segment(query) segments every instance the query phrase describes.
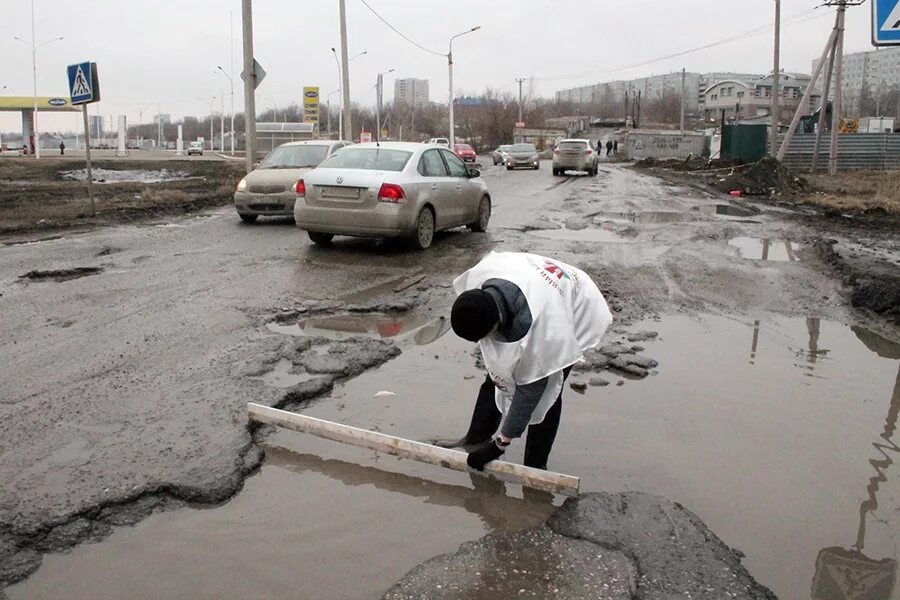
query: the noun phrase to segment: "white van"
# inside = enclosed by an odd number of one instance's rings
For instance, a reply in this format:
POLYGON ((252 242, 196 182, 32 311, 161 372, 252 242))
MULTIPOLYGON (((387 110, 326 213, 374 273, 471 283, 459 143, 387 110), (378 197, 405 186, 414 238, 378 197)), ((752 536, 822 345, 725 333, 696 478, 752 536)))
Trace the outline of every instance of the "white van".
POLYGON ((201 156, 203 155, 203 142, 197 141, 193 141, 189 143, 187 151, 187 155, 190 156, 194 154, 201 156))

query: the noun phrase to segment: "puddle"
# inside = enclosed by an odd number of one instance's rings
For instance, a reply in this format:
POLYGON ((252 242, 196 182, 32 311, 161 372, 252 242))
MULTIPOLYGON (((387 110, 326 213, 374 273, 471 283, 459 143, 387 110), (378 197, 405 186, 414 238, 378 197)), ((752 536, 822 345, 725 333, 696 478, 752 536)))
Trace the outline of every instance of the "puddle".
POLYGON ((296 336, 321 337, 333 340, 343 340, 355 337, 365 337, 377 339, 385 339, 408 340, 417 345, 429 344, 445 334, 450 328, 449 318, 441 317, 436 318, 415 314, 392 315, 380 313, 368 313, 361 315, 354 314, 305 318, 291 323, 281 323, 273 322, 266 325, 267 329, 275 333, 296 336))
MULTIPOLYGON (((566 389, 560 432, 550 458, 550 468, 582 477, 582 491, 638 491, 662 495, 687 506, 727 543, 745 553, 744 566, 781 598, 837 598, 836 591, 811 593, 811 582, 824 586, 876 577, 885 582, 896 576, 900 522, 900 483, 897 423, 900 412, 900 346, 873 333, 814 318, 789 318, 762 314, 757 321, 713 316, 667 316, 630 327, 660 332, 651 353, 660 363, 657 374, 642 380, 588 387, 582 395, 566 389)), ((206 510, 185 509, 154 515, 134 527, 118 528, 104 542, 81 545, 64 554, 49 554, 31 578, 4 591, 13 599, 56 597, 95 599, 131 597, 305 597, 327 588, 329 597, 373 599, 420 562, 491 531, 512 531, 542 523, 554 506, 527 498, 522 489, 281 429, 267 438, 265 463, 237 496, 223 506, 206 510), (265 569, 247 569, 249 560, 265 569)), ((303 414, 412 439, 459 436, 467 426, 482 375, 473 365, 472 345, 448 334, 429 347, 411 347, 395 360, 335 388, 331 396, 305 409, 303 414), (390 390, 395 396, 373 398, 376 390, 390 390)), ((524 443, 513 443, 505 458, 521 462, 524 443)), ((867 598, 886 600, 891 596, 872 593, 867 598)))
POLYGON ((267 386, 282 389, 286 389, 312 379, 317 376, 306 373, 292 373, 293 365, 288 359, 281 359, 272 371, 256 378, 261 380, 267 386))
POLYGON ((589 228, 576 230, 561 228, 560 229, 527 231, 528 235, 554 240, 584 242, 607 243, 625 243, 628 241, 614 232, 606 229, 589 228))
POLYGON ((788 240, 764 238, 737 237, 728 241, 728 245, 737 248, 739 256, 745 259, 781 262, 791 262, 799 260, 797 253, 801 248, 801 246, 788 240))
POLYGON ((7 246, 24 246, 37 244, 45 242, 66 239, 61 235, 55 235, 36 239, 4 242, 3 241, 2 245, 7 246))
MULTIPOLYGON (((92 169, 92 176, 95 183, 122 183, 127 182, 156 183, 179 180, 194 178, 188 173, 179 171, 171 171, 167 169, 153 170, 123 170, 101 169, 92 169)), ((87 181, 87 174, 85 169, 63 171, 59 174, 64 180, 87 181)))
POLYGON ((718 204, 711 206, 695 207, 703 214, 713 214, 723 216, 742 218, 759 216, 759 212, 750 209, 728 204, 718 204))
POLYGON ((75 268, 56 270, 37 270, 31 271, 20 276, 20 279, 25 279, 35 281, 49 281, 61 282, 98 274, 103 271, 103 267, 77 267, 75 268))
POLYGON ((682 212, 670 211, 645 211, 641 212, 607 212, 599 213, 594 216, 594 223, 612 222, 650 224, 679 222, 696 220, 694 216, 682 212))

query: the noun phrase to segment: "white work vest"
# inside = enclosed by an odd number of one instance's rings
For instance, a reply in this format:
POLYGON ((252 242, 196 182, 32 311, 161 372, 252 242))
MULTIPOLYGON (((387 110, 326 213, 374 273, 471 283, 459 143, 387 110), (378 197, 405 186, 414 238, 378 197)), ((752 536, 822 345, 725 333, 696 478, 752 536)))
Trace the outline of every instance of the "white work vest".
POLYGON ((488 374, 496 386, 495 400, 499 410, 506 416, 517 384, 529 384, 548 376, 548 384, 531 419, 530 424, 541 423, 563 387, 563 370, 583 358, 583 351, 597 345, 612 321, 612 316, 601 292, 586 273, 560 261, 526 253, 491 253, 453 281, 456 294, 479 288, 489 279, 505 279, 519 287, 528 302, 533 322, 527 334, 519 341, 505 343, 490 335, 479 342, 488 374))

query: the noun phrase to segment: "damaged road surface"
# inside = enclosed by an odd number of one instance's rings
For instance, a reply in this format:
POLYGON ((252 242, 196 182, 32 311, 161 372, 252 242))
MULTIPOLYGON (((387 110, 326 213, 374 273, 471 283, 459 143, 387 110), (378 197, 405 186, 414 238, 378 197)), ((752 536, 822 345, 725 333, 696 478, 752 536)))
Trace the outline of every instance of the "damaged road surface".
MULTIPOLYGON (((227 209, 151 226, 128 226, 0 247, 0 310, 14 317, 0 322, 0 580, 9 598, 119 598, 129 596, 294 597, 315 589, 340 598, 509 596, 559 592, 560 597, 826 598, 843 584, 837 573, 896 581, 898 509, 896 422, 900 403, 900 354, 895 328, 881 318, 851 310, 843 283, 816 249, 822 232, 784 210, 756 204, 721 211, 722 196, 705 196, 614 165, 599 176, 561 180, 541 171, 486 170, 495 208, 489 233, 447 232, 425 254, 374 241, 337 238, 332 248, 315 248, 290 224, 274 221, 243 227, 227 209), (562 504, 563 499, 289 432, 247 427, 245 403, 252 401, 420 441, 464 431, 482 374, 471 345, 431 325, 453 301, 449 281, 492 249, 534 251, 578 265, 596 278, 617 318, 604 343, 573 371, 550 468, 582 477, 582 498, 562 504), (23 273, 64 271, 85 266, 103 270, 77 279, 22 280, 23 273)), ((836 239, 831 245, 869 244, 891 253, 892 244, 874 235, 868 240, 836 239)), ((506 459, 520 462, 523 444, 516 442, 506 459)))

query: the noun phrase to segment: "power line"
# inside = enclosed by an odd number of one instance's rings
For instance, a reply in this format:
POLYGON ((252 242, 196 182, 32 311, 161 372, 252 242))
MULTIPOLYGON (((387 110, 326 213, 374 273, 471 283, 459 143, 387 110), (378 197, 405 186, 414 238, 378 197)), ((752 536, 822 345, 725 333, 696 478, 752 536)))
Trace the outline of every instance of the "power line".
POLYGON ((380 20, 393 31, 405 40, 422 50, 437 56, 448 56, 446 54, 429 49, 416 42, 404 34, 395 27, 370 6, 366 0, 360 0, 360 2, 380 20))
MULTIPOLYGON (((668 55, 636 63, 602 71, 551 77, 534 77, 531 79, 546 81, 576 79, 617 72, 639 67, 690 54, 764 33, 772 29, 774 24, 761 27, 731 36, 727 38, 698 47, 668 55)), ((788 17, 785 21, 796 19, 781 26, 784 27, 804 23, 827 15, 827 13, 818 14, 804 19, 800 18, 816 11, 819 7, 812 8, 788 17)))

